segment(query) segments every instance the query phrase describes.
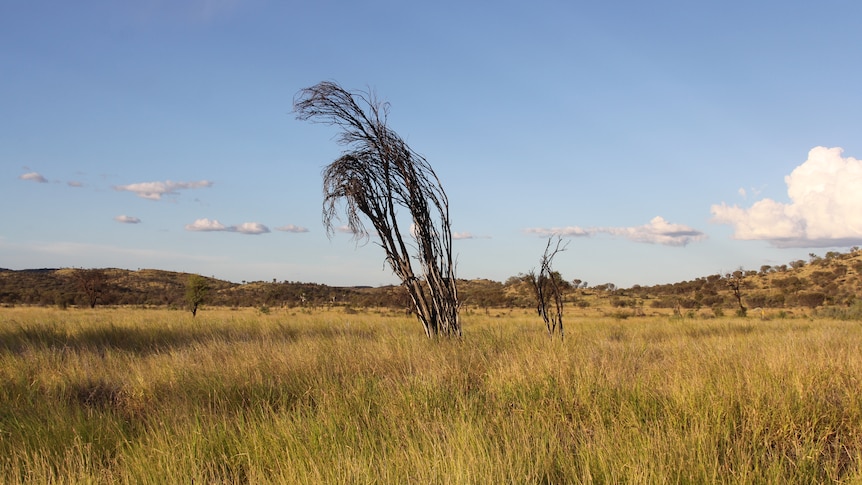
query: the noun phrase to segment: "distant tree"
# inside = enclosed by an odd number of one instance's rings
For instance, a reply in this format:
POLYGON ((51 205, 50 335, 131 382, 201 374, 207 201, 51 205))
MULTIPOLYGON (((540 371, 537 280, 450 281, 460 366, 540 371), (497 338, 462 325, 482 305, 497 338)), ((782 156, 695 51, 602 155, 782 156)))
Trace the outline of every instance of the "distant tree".
POLYGON ((72 276, 79 288, 84 294, 87 302, 90 308, 95 308, 97 302, 101 299, 107 283, 107 276, 104 270, 100 269, 84 269, 76 269, 72 272, 72 276))
POLYGON ((191 274, 188 279, 186 286, 185 298, 194 318, 199 306, 203 303, 210 289, 206 279, 196 274, 191 274))
POLYGON ((439 335, 462 335, 452 249, 452 238, 447 197, 436 174, 426 160, 412 149, 387 125, 389 103, 380 103, 370 92, 348 92, 334 82, 323 82, 300 91, 294 101, 294 109, 298 119, 334 125, 342 129, 338 141, 349 149, 323 170, 324 200, 323 219, 329 235, 334 233, 333 222, 343 201, 349 229, 358 240, 369 237, 362 216, 370 221, 386 254, 386 260, 407 289, 415 312, 429 338, 439 335), (406 209, 409 219, 399 217, 398 208, 406 209), (419 263, 421 274, 413 269, 413 260, 419 263))
POLYGON ((737 314, 744 317, 747 313, 747 309, 742 303, 744 284, 745 286, 744 277, 744 273, 741 269, 725 275, 726 284, 731 290, 738 304, 737 314))
POLYGON ((540 267, 538 275, 533 269, 525 277, 533 289, 538 313, 542 318, 546 326, 549 336, 552 336, 558 327, 560 336, 564 338, 563 319, 563 312, 564 308, 563 295, 564 281, 560 274, 552 269, 553 258, 559 253, 566 250, 566 245, 562 245, 562 239, 557 236, 555 244, 553 237, 549 239, 540 262, 540 267))

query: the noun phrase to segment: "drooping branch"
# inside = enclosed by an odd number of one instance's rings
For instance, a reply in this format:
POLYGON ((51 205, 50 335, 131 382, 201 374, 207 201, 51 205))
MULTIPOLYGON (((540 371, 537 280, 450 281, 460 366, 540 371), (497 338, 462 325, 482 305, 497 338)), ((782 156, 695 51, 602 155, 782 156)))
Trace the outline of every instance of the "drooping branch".
POLYGON ((448 200, 438 177, 426 160, 407 145, 386 123, 389 105, 378 101, 372 93, 352 93, 331 82, 323 82, 300 91, 293 103, 298 119, 338 126, 341 131, 337 139, 347 150, 323 170, 323 220, 330 237, 342 203, 348 226, 357 239, 369 238, 371 231, 364 226, 366 218, 370 222, 386 255, 387 262, 408 290, 417 315, 429 337, 439 334, 460 335, 461 331, 452 252, 448 200), (411 253, 404 229, 399 225, 398 208, 407 209, 412 221, 410 232, 414 239, 415 251, 411 253), (412 260, 419 262, 422 279, 413 271, 412 260))

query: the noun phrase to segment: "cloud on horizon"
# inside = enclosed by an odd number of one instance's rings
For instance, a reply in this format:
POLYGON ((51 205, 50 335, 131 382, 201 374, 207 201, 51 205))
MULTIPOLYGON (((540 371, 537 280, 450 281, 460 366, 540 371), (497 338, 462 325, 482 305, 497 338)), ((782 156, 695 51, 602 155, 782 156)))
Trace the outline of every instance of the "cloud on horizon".
POLYGON ((809 151, 807 160, 792 171, 785 179, 790 203, 781 203, 768 198, 761 199, 748 208, 742 208, 736 205, 729 206, 723 202, 712 206, 711 211, 715 223, 732 225, 734 231, 733 238, 740 240, 764 240, 776 247, 791 248, 852 246, 862 243, 862 161, 851 157, 842 157, 843 149, 818 146, 809 151))
POLYGON ((129 216, 125 215, 115 216, 114 220, 121 223, 132 224, 136 224, 141 223, 141 219, 137 217, 129 216))
POLYGON ((162 197, 168 195, 179 195, 179 190, 183 190, 201 188, 207 188, 212 186, 214 182, 204 180, 193 182, 174 182, 169 180, 162 182, 146 182, 114 186, 113 188, 118 191, 126 191, 131 192, 140 197, 151 200, 161 200, 162 197))
POLYGON ((310 231, 306 228, 301 226, 297 226, 292 224, 289 224, 284 226, 276 227, 275 230, 284 232, 295 233, 306 233, 310 231))
POLYGON ((185 225, 186 231, 201 232, 237 232, 242 234, 255 235, 269 233, 270 229, 266 226, 260 223, 254 222, 247 222, 237 225, 227 226, 215 219, 211 220, 207 218, 202 218, 194 221, 193 223, 185 225))
POLYGON ((37 172, 30 172, 21 175, 18 179, 29 181, 33 181, 39 183, 48 183, 48 180, 43 176, 37 172))
POLYGON ((573 226, 549 228, 528 228, 523 231, 528 234, 534 234, 545 237, 557 235, 564 237, 589 237, 599 234, 606 234, 616 237, 621 237, 636 242, 674 246, 685 246, 690 243, 701 241, 707 238, 706 234, 683 224, 668 223, 662 216, 656 216, 645 225, 628 227, 594 227, 582 228, 578 226, 573 226))

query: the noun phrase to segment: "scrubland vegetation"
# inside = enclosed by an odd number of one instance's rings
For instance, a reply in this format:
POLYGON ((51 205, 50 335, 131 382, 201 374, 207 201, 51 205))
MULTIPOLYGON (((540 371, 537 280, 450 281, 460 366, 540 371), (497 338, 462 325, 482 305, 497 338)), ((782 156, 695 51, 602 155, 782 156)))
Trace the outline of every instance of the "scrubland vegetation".
POLYGON ((463 339, 425 339, 414 317, 390 310, 206 309, 193 318, 191 312, 124 308, 69 309, 20 307, 0 308, 0 483, 862 483, 862 322, 824 318, 690 318, 662 315, 622 319, 587 312, 567 308, 566 339, 550 338, 536 313, 517 309, 466 312, 463 339))
MULTIPOLYGON (((662 313, 671 309, 681 314, 736 314, 740 303, 730 285, 738 283, 741 302, 747 309, 765 309, 772 313, 823 310, 845 312, 848 307, 859 302, 862 294, 862 250, 855 248, 847 253, 828 252, 823 257, 811 254, 808 262, 800 260, 777 266, 763 266, 758 270, 737 270, 670 284, 621 288, 611 283, 590 283, 555 273, 554 280, 559 283, 564 303, 577 308, 611 309, 616 314, 636 315, 662 313)), ((188 297, 189 274, 149 269, 133 271, 120 269, 65 269, 15 270, 0 269, 0 305, 31 305, 60 307, 119 306, 190 308, 188 297)), ((201 277, 209 290, 201 303, 207 305, 242 308, 322 308, 363 309, 385 307, 402 311, 410 307, 410 298, 403 286, 365 287, 332 287, 321 284, 271 280, 236 283, 201 277)), ((484 279, 458 280, 458 294, 462 307, 482 310, 493 308, 535 308, 536 300, 526 274, 520 274, 501 282, 484 279)))

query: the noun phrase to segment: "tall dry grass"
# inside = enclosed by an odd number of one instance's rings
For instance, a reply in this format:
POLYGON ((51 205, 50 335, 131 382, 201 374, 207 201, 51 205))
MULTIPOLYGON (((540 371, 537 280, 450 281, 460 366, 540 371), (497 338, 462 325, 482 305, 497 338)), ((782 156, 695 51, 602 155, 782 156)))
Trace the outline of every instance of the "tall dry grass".
POLYGON ((359 314, 206 310, 193 319, 185 312, 128 309, 62 310, 13 308, 0 310, 0 483, 14 483, 787 483, 862 482, 862 326, 859 322, 801 319, 765 321, 749 319, 674 320, 661 317, 616 320, 609 318, 569 319, 566 341, 548 339, 542 324, 531 314, 466 315, 464 340, 427 341, 414 318, 382 312, 359 314))

